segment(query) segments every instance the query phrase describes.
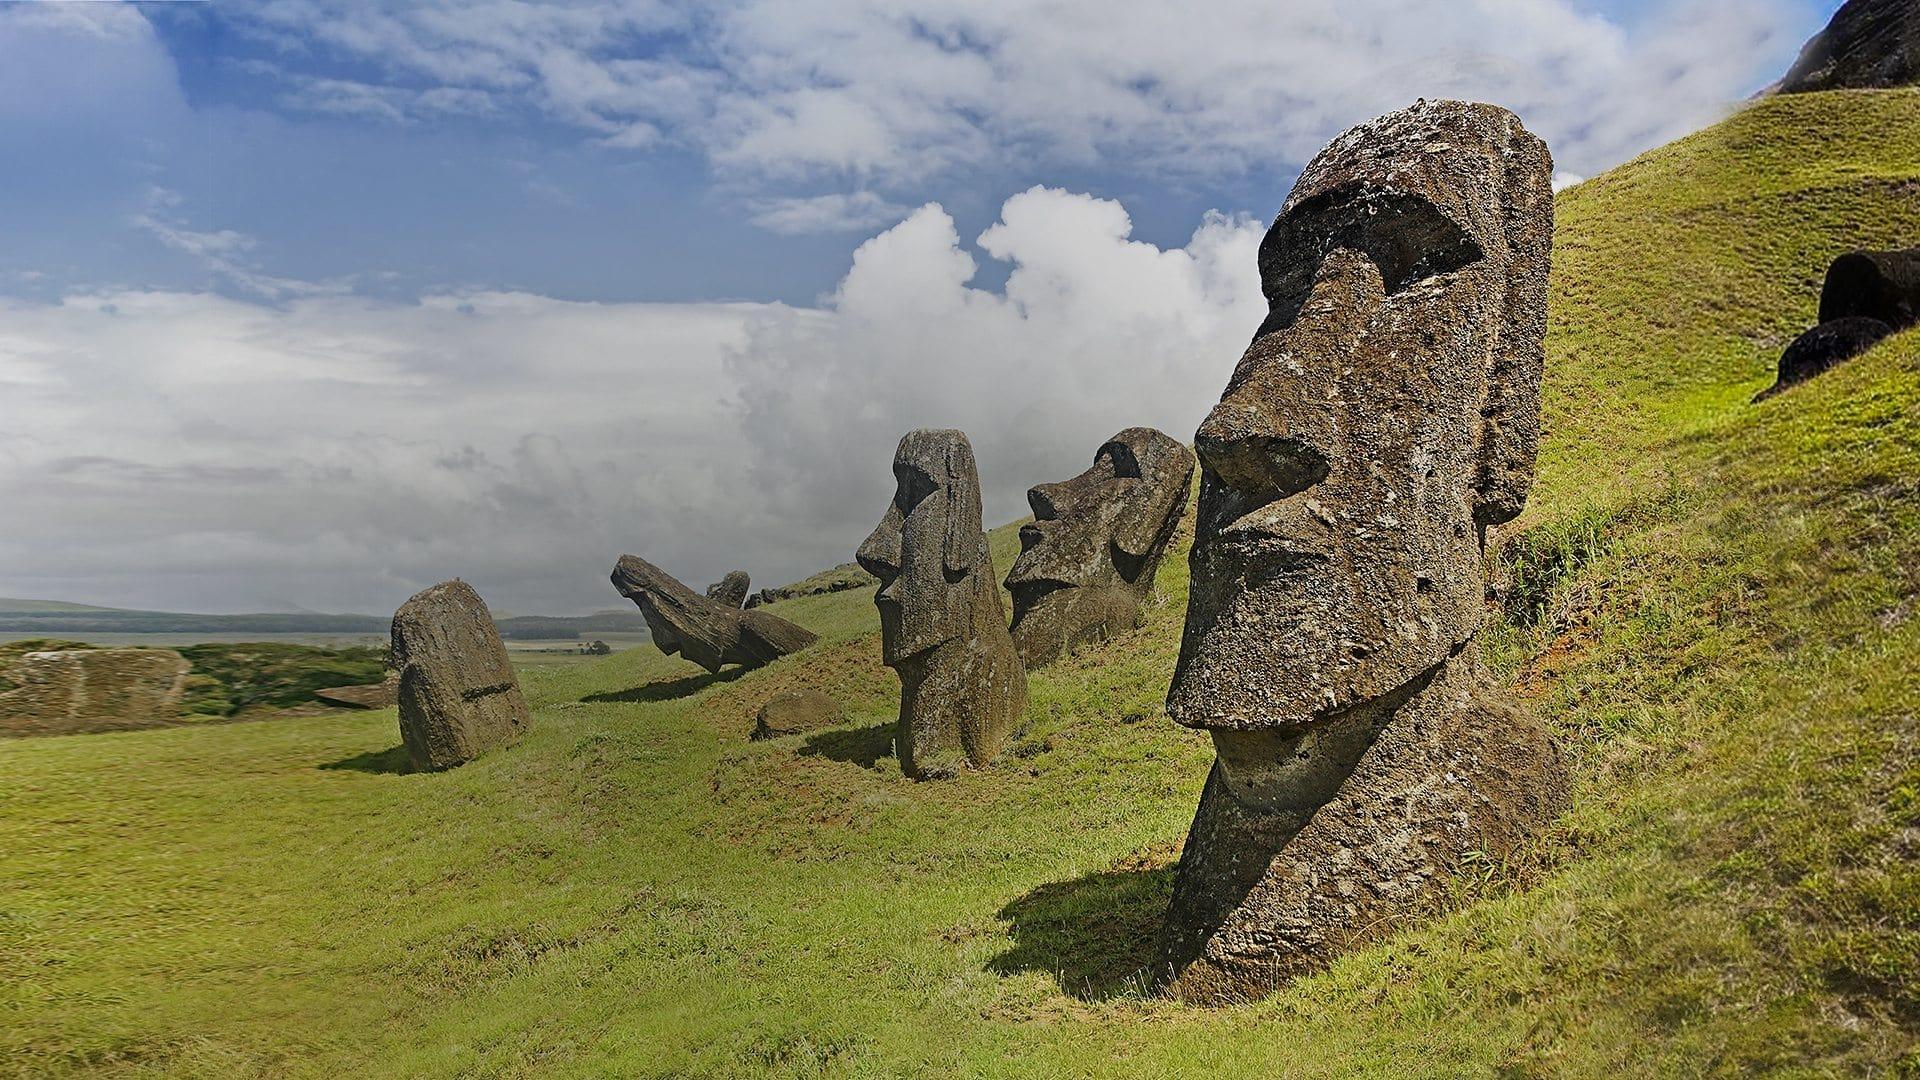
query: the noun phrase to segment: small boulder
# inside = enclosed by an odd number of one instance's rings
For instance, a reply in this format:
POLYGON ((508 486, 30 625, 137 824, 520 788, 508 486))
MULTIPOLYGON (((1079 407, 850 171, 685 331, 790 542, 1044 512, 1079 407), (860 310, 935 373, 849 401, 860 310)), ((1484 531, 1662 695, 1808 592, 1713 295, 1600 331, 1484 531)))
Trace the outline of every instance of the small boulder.
POLYGON ((441 770, 462 765, 493 748, 517 742, 531 724, 530 712, 488 608, 474 590, 456 579, 436 585, 413 596, 396 612, 392 623, 391 654, 398 676, 399 727, 416 769, 441 770))
POLYGON ((808 689, 780 694, 769 701, 759 710, 750 738, 757 741, 810 732, 840 725, 845 721, 845 710, 841 703, 820 691, 808 689))

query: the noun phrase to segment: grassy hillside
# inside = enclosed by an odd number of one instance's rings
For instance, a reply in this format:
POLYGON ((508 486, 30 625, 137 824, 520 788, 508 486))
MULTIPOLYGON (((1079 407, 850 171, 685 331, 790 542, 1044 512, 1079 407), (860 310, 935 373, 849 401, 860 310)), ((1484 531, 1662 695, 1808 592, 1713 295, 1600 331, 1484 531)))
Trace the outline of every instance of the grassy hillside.
POLYGON ((1566 739, 1578 778, 1572 811, 1537 851, 1460 885, 1454 914, 1353 956, 1259 1005, 1206 1012, 1142 997, 1138 982, 1211 752, 1159 713, 1185 600, 1184 542, 1160 573, 1160 601, 1138 633, 1033 678, 1029 733, 994 771, 934 785, 906 782, 886 752, 895 685, 878 654, 866 591, 786 601, 773 609, 823 633, 817 647, 754 674, 714 677, 643 647, 591 664, 526 670, 538 724, 525 744, 446 775, 403 775, 392 713, 10 743, 0 755, 0 1068, 222 1074, 892 1075, 956 1070, 987 1075, 1838 1074, 1920 1067, 1920 334, 1903 334, 1843 368, 1751 408, 1781 345, 1813 319, 1819 272, 1839 249, 1920 241, 1920 93, 1834 93, 1775 99, 1562 195, 1540 489, 1513 536, 1515 615, 1490 632, 1492 661, 1566 739), (845 729, 765 743, 744 740, 754 708, 780 687, 825 686, 853 703, 845 729))

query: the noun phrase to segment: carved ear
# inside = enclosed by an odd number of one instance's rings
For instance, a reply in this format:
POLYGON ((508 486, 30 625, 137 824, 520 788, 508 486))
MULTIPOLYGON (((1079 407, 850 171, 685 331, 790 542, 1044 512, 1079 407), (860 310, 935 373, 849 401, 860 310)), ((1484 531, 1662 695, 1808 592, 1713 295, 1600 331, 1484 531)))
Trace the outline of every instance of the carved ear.
POLYGON ((1504 229, 1509 258, 1500 338, 1492 343, 1492 358, 1487 374, 1473 516, 1482 529, 1511 520, 1521 512, 1533 481, 1540 434, 1540 386, 1544 355, 1543 338, 1547 315, 1547 281, 1553 229, 1553 200, 1549 182, 1552 166, 1546 144, 1514 123, 1504 194, 1504 229))
POLYGON ((983 545, 981 496, 977 471, 970 445, 964 436, 957 435, 946 447, 946 528, 943 547, 943 562, 949 572, 958 574, 977 567, 983 545))
POLYGON ((1118 441, 1109 445, 1117 452, 1133 455, 1141 485, 1129 500, 1116 524, 1113 539, 1115 546, 1134 559, 1144 559, 1169 531, 1169 520, 1182 512, 1190 489, 1195 457, 1184 445, 1159 431, 1151 431, 1135 448, 1118 441))

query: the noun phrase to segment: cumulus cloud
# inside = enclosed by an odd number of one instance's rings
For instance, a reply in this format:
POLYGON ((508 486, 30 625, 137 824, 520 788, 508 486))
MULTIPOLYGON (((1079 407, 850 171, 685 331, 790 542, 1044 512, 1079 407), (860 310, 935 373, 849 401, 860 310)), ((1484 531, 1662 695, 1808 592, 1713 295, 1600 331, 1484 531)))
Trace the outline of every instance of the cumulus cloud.
MULTIPOLYGON (((1675 0, 1627 28, 1570 0, 1288 0, 1220 0, 1205 7, 1087 0, 995 5, 913 0, 878 7, 846 0, 752 0, 725 4, 629 2, 462 5, 362 0, 343 12, 304 0, 280 0, 235 13, 258 32, 309 42, 392 72, 392 87, 427 108, 427 94, 450 87, 525 104, 581 126, 611 145, 642 147, 669 141, 698 148, 723 170, 766 180, 831 177, 898 190, 940 172, 998 165, 1114 163, 1164 174, 1201 175, 1300 164, 1335 132, 1418 97, 1462 96, 1511 106, 1553 144, 1563 164, 1586 176, 1694 128, 1777 72, 1805 33, 1804 14, 1784 0, 1675 0)), ((344 107, 407 108, 383 93, 343 97, 344 107)))
POLYGON ((772 585, 847 559, 890 495, 892 445, 912 426, 958 426, 974 438, 994 520, 1018 516, 1026 486, 1077 472, 1113 430, 1144 422, 1186 437, 1216 395, 1264 308, 1254 270, 1257 224, 1213 215, 1178 249, 1136 242, 1119 203, 1038 187, 1009 199, 977 249, 1013 265, 1003 290, 973 288, 976 265, 944 209, 928 204, 860 247, 840 287, 814 309, 767 304, 587 304, 520 293, 455 293, 402 304, 342 295, 294 295, 274 307, 209 294, 126 290, 69 296, 56 304, 0 300, 0 497, 11 523, 0 535, 0 595, 46 596, 134 606, 235 610, 288 601, 316 610, 386 611, 427 582, 460 574, 510 611, 580 611, 617 604, 604 574, 621 551, 641 552, 698 585, 737 565, 772 585))

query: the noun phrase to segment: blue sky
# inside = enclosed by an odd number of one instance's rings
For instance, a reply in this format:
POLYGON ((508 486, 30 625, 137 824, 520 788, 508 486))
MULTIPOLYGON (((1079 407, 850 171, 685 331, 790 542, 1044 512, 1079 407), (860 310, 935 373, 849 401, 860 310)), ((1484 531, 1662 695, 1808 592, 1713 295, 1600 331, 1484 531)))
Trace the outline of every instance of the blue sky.
POLYGON ((1709 122, 1780 74, 1837 5, 1833 0, 1470 0, 1223 0, 1215 5, 860 3, 851 0, 378 3, 222 3, 0 5, 0 415, 0 499, 35 510, 33 528, 0 544, 0 594, 193 609, 388 610, 413 589, 458 572, 512 610, 579 611, 611 603, 602 568, 625 548, 702 581, 738 564, 769 585, 844 559, 886 497, 888 451, 902 429, 935 422, 973 431, 993 512, 1012 517, 1026 486, 1073 472, 1108 432, 1144 420, 1185 437, 1230 370, 1250 313, 1251 243, 1306 159, 1341 129, 1420 96, 1467 96, 1509 105, 1550 142, 1567 183, 1709 122), (1087 395, 1075 388, 1116 375, 1135 391, 1087 395))

